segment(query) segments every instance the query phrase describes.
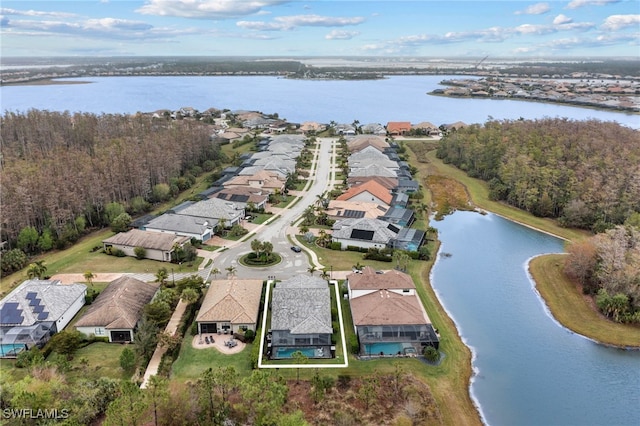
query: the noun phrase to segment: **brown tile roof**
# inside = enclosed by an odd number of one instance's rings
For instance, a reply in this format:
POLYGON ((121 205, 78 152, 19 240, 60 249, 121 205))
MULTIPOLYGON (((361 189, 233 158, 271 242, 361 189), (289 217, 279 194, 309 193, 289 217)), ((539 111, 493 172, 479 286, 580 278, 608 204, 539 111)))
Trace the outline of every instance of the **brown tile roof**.
POLYGON ((347 147, 350 152, 357 152, 369 146, 371 146, 381 151, 390 146, 383 137, 379 136, 371 135, 358 135, 351 140, 347 142, 347 147))
POLYGON ((354 325, 358 326, 369 325, 406 325, 429 324, 430 322, 417 296, 413 295, 402 295, 384 290, 380 290, 375 292, 350 300, 351 309, 354 325))
POLYGON ((227 280, 216 280, 212 281, 206 294, 196 320, 198 322, 215 322, 222 321, 229 322, 233 324, 256 324, 263 285, 263 280, 238 280, 234 278, 227 280))
POLYGON ((173 234, 167 234, 158 232, 144 231, 136 229, 133 229, 124 233, 119 233, 107 239, 103 240, 103 243, 121 245, 131 247, 142 247, 149 249, 167 251, 171 251, 176 244, 181 245, 189 241, 190 237, 177 236, 173 234))
POLYGON ((353 201, 335 200, 331 200, 328 205, 325 211, 330 218, 337 219, 349 218, 355 216, 349 216, 349 211, 362 212, 362 217, 374 219, 384 215, 389 210, 376 203, 353 201))
POLYGON ((371 180, 363 184, 352 187, 342 194, 335 199, 338 200, 349 200, 354 197, 363 192, 368 192, 374 196, 378 198, 388 205, 391 203, 393 197, 389 190, 387 189, 379 183, 373 180, 371 180))
POLYGON ((362 184, 372 180, 380 184, 390 191, 394 189, 398 186, 398 180, 397 178, 378 176, 354 176, 347 179, 348 186, 354 186, 362 184))
POLYGON ((354 273, 347 275, 350 288, 354 290, 374 290, 403 289, 415 289, 415 285, 412 279, 408 274, 395 270, 391 270, 383 274, 377 274, 373 268, 366 266, 361 273, 354 273))
POLYGON ((111 282, 99 295, 89 307, 81 318, 75 323, 75 327, 104 327, 108 329, 133 329, 141 318, 144 306, 151 301, 159 287, 160 283, 147 283, 126 275, 111 282))
POLYGON ((390 134, 401 134, 410 130, 411 130, 411 123, 409 122, 388 122, 387 125, 387 132, 390 134))

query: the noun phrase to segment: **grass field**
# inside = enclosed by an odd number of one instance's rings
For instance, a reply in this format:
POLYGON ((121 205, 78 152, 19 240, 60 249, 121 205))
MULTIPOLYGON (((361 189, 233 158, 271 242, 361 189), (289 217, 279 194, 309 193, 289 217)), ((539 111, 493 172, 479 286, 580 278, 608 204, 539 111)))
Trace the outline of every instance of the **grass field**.
POLYGON ((554 254, 537 257, 530 262, 530 271, 536 283, 536 287, 544 299, 554 317, 564 326, 577 333, 609 345, 628 347, 640 347, 640 326, 615 323, 600 315, 592 305, 592 299, 583 295, 580 288, 566 278, 562 271, 565 255, 559 254, 554 254))

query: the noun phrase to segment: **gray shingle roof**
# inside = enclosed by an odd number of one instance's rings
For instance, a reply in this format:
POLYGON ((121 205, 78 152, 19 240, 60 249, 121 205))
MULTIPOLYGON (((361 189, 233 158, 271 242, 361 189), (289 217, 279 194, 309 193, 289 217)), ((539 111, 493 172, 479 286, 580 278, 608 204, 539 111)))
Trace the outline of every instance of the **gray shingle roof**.
POLYGON ((386 244, 391 240, 395 238, 397 234, 390 229, 389 228, 390 223, 377 219, 360 218, 362 219, 345 219, 337 221, 333 226, 332 237, 340 239, 363 239, 358 237, 358 232, 354 236, 354 231, 367 231, 372 232, 371 237, 366 239, 366 241, 382 244, 386 244))
POLYGON ((178 236, 171 234, 167 234, 156 232, 149 232, 136 229, 133 229, 124 233, 119 233, 107 239, 103 240, 103 243, 110 244, 121 245, 131 247, 142 247, 149 249, 167 251, 172 251, 175 244, 183 244, 189 241, 189 237, 178 236))
POLYGON ((210 218, 205 218, 180 214, 166 213, 150 221, 144 228, 160 229, 179 233, 196 234, 203 234, 208 229, 212 229, 219 223, 218 219, 210 218))
POLYGON ((321 334, 332 333, 330 291, 326 281, 318 277, 299 275, 290 279, 276 284, 272 294, 272 310, 271 329, 276 330, 288 330, 293 334, 321 334))

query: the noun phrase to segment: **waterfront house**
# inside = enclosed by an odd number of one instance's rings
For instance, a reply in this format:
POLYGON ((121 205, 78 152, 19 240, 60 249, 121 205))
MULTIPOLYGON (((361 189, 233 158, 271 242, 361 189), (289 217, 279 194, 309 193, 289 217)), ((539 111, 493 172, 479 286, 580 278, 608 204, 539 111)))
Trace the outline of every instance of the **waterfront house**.
POLYGON ((271 308, 271 321, 268 339, 267 351, 272 359, 290 358, 293 352, 300 351, 308 358, 327 358, 332 356, 331 336, 333 332, 332 326, 330 289, 326 280, 309 275, 298 275, 284 281, 275 283, 272 293, 271 308))
POLYGON ((235 278, 224 280, 213 280, 209 286, 196 319, 199 334, 214 333, 243 333, 247 330, 256 330, 256 326, 263 287, 263 280, 239 280, 235 278))
POLYGON ((0 357, 15 358, 21 351, 29 349, 35 346, 40 348, 56 333, 63 330, 85 304, 86 284, 72 284, 64 285, 58 280, 48 280, 30 279, 23 282, 0 301, 0 357))
POLYGON ((387 133, 392 136, 401 136, 407 134, 411 129, 411 122, 388 122, 386 127, 387 129, 387 133))
POLYGON ((94 335, 98 337, 108 337, 109 342, 125 343, 133 341, 134 333, 143 315, 144 307, 151 302, 158 291, 160 284, 155 282, 151 283, 144 282, 127 275, 123 275, 111 282, 98 296, 74 325, 76 329, 87 336, 94 335))
POLYGON ((366 266, 361 272, 347 275, 347 286, 355 332, 359 339, 361 355, 373 356, 388 355, 415 355, 421 353, 424 346, 439 347, 439 340, 421 301, 417 295, 415 284, 408 274, 393 270, 381 274, 366 266))
POLYGON ((379 249, 393 246, 393 242, 402 227, 377 219, 364 218, 344 219, 335 222, 332 228, 332 241, 341 243, 341 250, 346 250, 348 246, 364 248, 377 248, 379 249))

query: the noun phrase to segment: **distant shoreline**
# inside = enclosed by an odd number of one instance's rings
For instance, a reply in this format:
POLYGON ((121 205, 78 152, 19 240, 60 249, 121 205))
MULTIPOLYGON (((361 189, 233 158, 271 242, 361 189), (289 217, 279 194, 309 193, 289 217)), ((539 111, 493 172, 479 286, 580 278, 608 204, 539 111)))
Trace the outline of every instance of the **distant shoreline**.
POLYGON ((62 81, 50 78, 43 79, 35 80, 12 82, 4 82, 0 85, 5 86, 30 86, 53 85, 63 85, 86 84, 91 84, 91 81, 67 81, 69 80, 62 81))

